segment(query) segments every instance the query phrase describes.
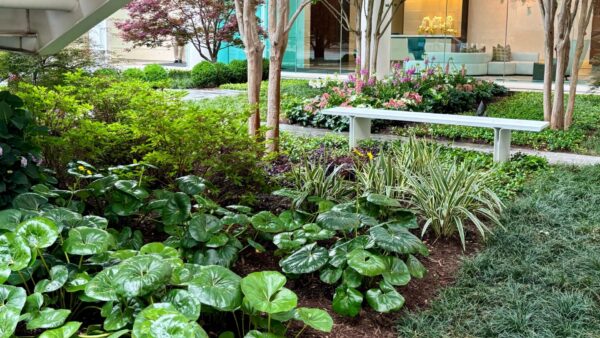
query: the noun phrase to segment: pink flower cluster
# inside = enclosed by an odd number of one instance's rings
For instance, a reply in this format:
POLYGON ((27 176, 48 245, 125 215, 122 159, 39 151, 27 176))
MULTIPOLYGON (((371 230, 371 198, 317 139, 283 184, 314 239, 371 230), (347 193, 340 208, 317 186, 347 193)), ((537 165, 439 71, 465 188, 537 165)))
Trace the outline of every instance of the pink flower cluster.
POLYGON ((395 109, 397 110, 402 109, 407 107, 407 106, 406 102, 402 99, 394 99, 392 98, 387 102, 383 104, 384 107, 390 109, 395 109))

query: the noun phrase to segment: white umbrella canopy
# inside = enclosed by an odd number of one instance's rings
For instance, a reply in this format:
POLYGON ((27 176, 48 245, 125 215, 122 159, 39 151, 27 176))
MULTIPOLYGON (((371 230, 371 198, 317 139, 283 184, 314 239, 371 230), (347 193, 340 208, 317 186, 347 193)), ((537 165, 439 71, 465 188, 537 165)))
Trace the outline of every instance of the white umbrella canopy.
POLYGON ((32 53, 37 53, 43 55, 54 54, 85 33, 97 24, 127 4, 131 0, 0 0, 0 50, 7 50, 32 53))

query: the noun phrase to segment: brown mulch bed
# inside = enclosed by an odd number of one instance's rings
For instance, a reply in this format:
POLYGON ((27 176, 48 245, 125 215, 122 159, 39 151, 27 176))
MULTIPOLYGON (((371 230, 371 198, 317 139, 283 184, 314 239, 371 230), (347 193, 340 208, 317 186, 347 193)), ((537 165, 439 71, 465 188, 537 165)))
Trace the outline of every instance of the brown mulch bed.
MULTIPOLYGON (((388 338, 397 337, 396 328, 396 322, 402 312, 382 314, 370 309, 365 303, 359 315, 354 318, 341 316, 334 313, 331 307, 331 302, 336 286, 322 283, 316 274, 308 276, 304 275, 297 279, 288 279, 287 287, 297 293, 299 301, 299 306, 320 308, 328 311, 334 320, 334 326, 331 333, 324 333, 311 329, 307 329, 302 333, 302 337, 316 337, 339 338, 367 337, 388 338)), ((458 242, 454 240, 440 240, 433 242, 426 242, 431 254, 427 257, 420 257, 420 260, 427 270, 426 276, 422 279, 414 279, 406 286, 397 289, 406 299, 404 311, 426 308, 437 295, 439 290, 453 282, 463 259, 477 252, 479 248, 479 243, 471 241, 467 243, 468 252, 464 252, 458 242)), ((248 252, 242 254, 239 260, 233 268, 235 272, 243 276, 255 271, 271 270, 276 271, 280 270, 278 263, 279 258, 269 253, 248 252)), ((291 331, 295 333, 302 327, 292 326, 291 331)))

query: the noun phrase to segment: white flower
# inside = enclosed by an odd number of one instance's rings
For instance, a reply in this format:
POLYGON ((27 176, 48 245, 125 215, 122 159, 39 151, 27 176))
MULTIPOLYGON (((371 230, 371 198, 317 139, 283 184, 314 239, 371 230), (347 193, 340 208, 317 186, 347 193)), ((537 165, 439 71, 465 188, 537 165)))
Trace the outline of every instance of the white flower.
POLYGON ((25 157, 21 157, 20 163, 23 168, 27 166, 28 162, 26 158, 25 157))

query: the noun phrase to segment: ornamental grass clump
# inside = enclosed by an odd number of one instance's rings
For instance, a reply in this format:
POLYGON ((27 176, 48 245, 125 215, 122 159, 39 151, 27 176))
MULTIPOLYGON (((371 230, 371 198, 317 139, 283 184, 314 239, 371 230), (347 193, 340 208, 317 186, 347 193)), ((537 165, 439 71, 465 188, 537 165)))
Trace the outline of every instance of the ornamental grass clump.
POLYGON ((490 229, 486 222, 500 226, 499 214, 503 208, 503 204, 497 195, 487 187, 488 174, 474 170, 472 166, 467 163, 458 164, 454 163, 449 165, 429 165, 421 175, 405 171, 407 187, 406 191, 409 196, 406 201, 420 216, 426 220, 422 228, 422 236, 431 228, 436 237, 450 237, 458 233, 463 249, 466 249, 465 234, 470 221, 483 238, 490 229))
POLYGON ((377 157, 364 161, 357 161, 356 164, 355 174, 359 190, 361 194, 374 193, 396 198, 401 198, 405 195, 406 181, 406 172, 413 174, 421 174, 426 168, 440 161, 440 147, 428 142, 411 137, 408 141, 398 144, 392 145, 390 150, 380 151, 377 157))

